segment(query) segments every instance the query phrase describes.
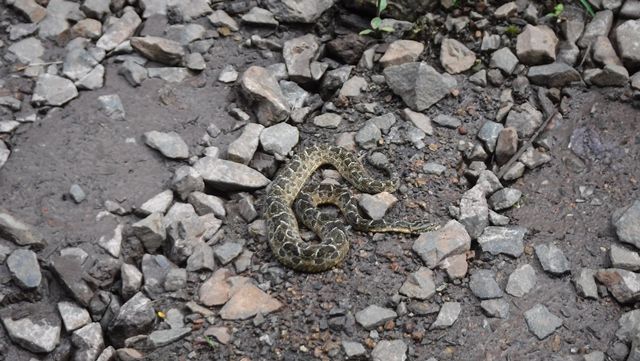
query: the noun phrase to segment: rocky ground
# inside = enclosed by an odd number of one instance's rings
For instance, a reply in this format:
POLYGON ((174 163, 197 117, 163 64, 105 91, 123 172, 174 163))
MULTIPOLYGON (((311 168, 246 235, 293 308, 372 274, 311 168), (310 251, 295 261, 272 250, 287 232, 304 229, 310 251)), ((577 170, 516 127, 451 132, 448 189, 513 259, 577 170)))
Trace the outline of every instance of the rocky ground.
MULTIPOLYGON (((83 0, 6 0, 0 12, 0 286, 0 360, 396 360, 640 360, 640 311, 633 309, 640 296, 640 202, 637 183, 640 172, 640 0, 592 1, 594 17, 575 1, 554 14, 553 2, 392 1, 382 14, 381 30, 358 36, 376 13, 371 1, 297 0, 83 0), (262 211, 266 186, 286 159, 304 146, 319 143, 337 144, 360 154, 369 165, 392 165, 402 177, 398 192, 358 196, 362 212, 372 218, 420 220, 440 224, 440 229, 417 236, 353 233, 350 255, 340 267, 317 275, 294 272, 279 265, 268 248, 262 211)), ((342 182, 338 173, 326 168, 313 177, 314 182, 342 182)))

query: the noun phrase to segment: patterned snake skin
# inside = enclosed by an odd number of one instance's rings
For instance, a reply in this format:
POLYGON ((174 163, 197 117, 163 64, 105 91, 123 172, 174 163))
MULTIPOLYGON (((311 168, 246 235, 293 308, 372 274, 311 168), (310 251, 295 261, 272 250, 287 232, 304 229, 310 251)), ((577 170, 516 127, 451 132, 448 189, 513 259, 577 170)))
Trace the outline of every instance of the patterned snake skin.
POLYGON ((335 167, 341 175, 362 192, 375 193, 384 191, 393 192, 397 187, 396 179, 378 180, 371 177, 354 154, 340 147, 324 145, 315 145, 307 148, 293 157, 287 165, 282 168, 271 184, 267 192, 264 216, 266 220, 270 247, 278 260, 287 267, 304 272, 320 272, 330 269, 338 264, 347 256, 349 248, 349 240, 346 233, 346 227, 343 221, 320 211, 317 205, 326 204, 333 204, 339 207, 347 220, 356 230, 378 232, 395 232, 416 234, 434 229, 433 225, 421 223, 364 219, 359 213, 353 196, 347 188, 332 185, 304 186, 307 180, 317 168, 325 164, 329 164, 335 167), (305 242, 300 235, 297 221, 292 207, 294 207, 302 223, 320 236, 321 241, 317 243, 305 242))

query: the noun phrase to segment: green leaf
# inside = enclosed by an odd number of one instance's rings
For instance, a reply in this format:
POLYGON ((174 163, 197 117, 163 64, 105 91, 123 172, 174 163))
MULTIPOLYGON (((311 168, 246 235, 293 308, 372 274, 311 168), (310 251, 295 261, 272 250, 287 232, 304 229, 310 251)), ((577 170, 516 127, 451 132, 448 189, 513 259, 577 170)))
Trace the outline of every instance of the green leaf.
POLYGON ((373 30, 378 30, 382 22, 382 19, 379 17, 374 17, 371 21, 370 23, 373 30))
POLYGON ((387 0, 379 0, 378 7, 378 13, 379 15, 386 9, 388 4, 387 0))
POLYGON ((379 30, 390 33, 395 31, 396 30, 392 27, 381 27, 379 30))
POLYGON ((366 29, 359 32, 359 35, 367 35, 373 33, 373 30, 371 29, 366 29))
POLYGON ((586 9, 590 16, 594 17, 595 15, 595 13, 593 9, 587 0, 580 0, 581 3, 585 9, 586 9))

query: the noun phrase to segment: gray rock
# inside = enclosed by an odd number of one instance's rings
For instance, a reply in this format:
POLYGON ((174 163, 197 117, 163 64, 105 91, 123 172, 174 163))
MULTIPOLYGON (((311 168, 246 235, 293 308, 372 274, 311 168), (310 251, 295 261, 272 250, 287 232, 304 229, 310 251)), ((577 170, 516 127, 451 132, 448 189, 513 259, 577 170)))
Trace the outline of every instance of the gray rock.
POLYGON ((207 214, 212 213, 217 217, 224 218, 226 215, 226 211, 224 206, 224 202, 221 198, 211 195, 206 194, 201 192, 194 192, 189 195, 188 200, 193 206, 198 215, 203 215, 207 214))
POLYGON ((604 269, 597 271, 595 276, 598 281, 606 286, 609 291, 617 301, 623 304, 629 304, 637 302, 640 298, 640 274, 620 269, 610 268, 612 269, 604 269))
POLYGON ((580 53, 580 48, 576 45, 572 43, 565 41, 561 41, 559 47, 557 57, 556 55, 557 62, 564 63, 572 66, 576 64, 580 53))
POLYGON ((413 251, 417 253, 429 268, 433 269, 444 259, 452 255, 464 253, 470 249, 471 239, 464 226, 455 220, 451 220, 445 226, 438 230, 421 234, 419 238, 413 243, 413 251))
POLYGON ((490 224, 491 224, 495 226, 504 226, 508 225, 510 221, 509 217, 500 214, 494 211, 490 210, 489 213, 489 218, 490 224))
POLYGON ((332 91, 339 88, 348 80, 351 73, 354 67, 349 65, 346 65, 326 72, 322 80, 322 89, 326 91, 332 91))
POLYGON ((430 162, 426 162, 423 167, 423 171, 428 174, 438 175, 442 175, 447 170, 446 166, 436 163, 430 162))
POLYGON ((0 106, 4 106, 10 108, 11 110, 18 111, 20 110, 22 106, 22 102, 12 96, 3 96, 1 97, 0 98, 0 106))
POLYGON ((164 285, 167 273, 172 269, 177 267, 163 255, 156 255, 144 254, 142 259, 141 266, 144 282, 143 289, 146 294, 153 299, 157 298, 165 292, 164 285))
POLYGON ((256 114, 259 122, 266 126, 283 121, 289 116, 290 109, 287 100, 284 96, 275 78, 269 71, 264 68, 256 66, 250 66, 243 74, 240 80, 241 86, 247 96, 257 102, 256 114))
POLYGON ((285 80, 281 80, 279 83, 281 89, 291 109, 298 109, 302 108, 311 95, 296 83, 291 81, 285 80))
POLYGON ((29 19, 33 23, 37 23, 41 21, 45 17, 47 13, 45 8, 41 6, 34 0, 16 0, 7 4, 12 5, 17 11, 29 19))
POLYGON ((99 64, 88 73, 74 83, 76 87, 80 89, 92 90, 101 89, 104 85, 105 67, 99 64))
POLYGON ((308 34, 303 36, 292 39, 285 42, 283 48, 283 55, 289 76, 292 81, 303 83, 313 80, 311 69, 311 64, 316 57, 319 47, 318 39, 312 34, 308 34))
POLYGON ((158 67, 156 68, 148 68, 147 73, 149 78, 158 78, 171 83, 178 83, 183 81, 188 78, 191 74, 189 70, 185 68, 179 67, 158 67))
POLYGON ((470 50, 462 43, 454 39, 447 38, 442 41, 440 53, 440 61, 444 69, 450 74, 456 74, 461 73, 471 68, 475 64, 476 56, 474 52, 470 50))
POLYGON ((518 64, 518 58, 513 54, 509 48, 505 47, 492 53, 490 61, 490 67, 499 69, 506 74, 512 74, 518 64))
POLYGON ((519 109, 512 109, 509 113, 504 126, 516 129, 519 138, 527 138, 531 136, 543 122, 543 114, 530 104, 527 102, 519 106, 519 109))
POLYGON ((225 83, 232 83, 236 81, 238 77, 238 73, 235 69, 232 64, 227 64, 221 71, 218 77, 218 81, 225 83))
POLYGON ((241 30, 237 22, 223 10, 215 10, 212 14, 208 16, 208 19, 211 24, 216 27, 220 27, 224 26, 231 30, 235 32, 241 30))
POLYGON ((496 50, 500 48, 501 42, 500 36, 496 34, 490 34, 486 31, 485 33, 482 40, 481 47, 481 51, 496 50))
POLYGON ((185 201, 192 192, 200 192, 204 190, 204 182, 201 175, 191 167, 187 166, 182 166, 177 168, 172 179, 172 189, 177 193, 181 200, 185 201))
POLYGON ((584 361, 605 361, 605 355, 603 352, 599 351, 595 351, 584 355, 584 361))
POLYGON ((139 291, 142 285, 142 278, 143 276, 136 266, 127 263, 123 263, 121 267, 121 273, 122 287, 121 291, 123 299, 127 300, 139 291))
POLYGON ((87 325, 75 331, 72 335, 71 341, 75 348, 73 361, 90 360, 95 360, 103 350, 105 346, 101 324, 98 321, 87 325))
POLYGON ((499 227, 493 226, 489 226, 484 229, 484 231, 477 240, 483 252, 487 252, 493 255, 504 254, 514 257, 518 257, 523 253, 524 249, 523 240, 526 232, 525 228, 517 226, 499 227))
POLYGON ((342 340, 342 346, 347 358, 354 358, 365 355, 366 354, 366 350, 362 344, 358 342, 346 341, 342 340))
POLYGON ((497 19, 502 19, 510 17, 516 15, 518 11, 518 8, 515 1, 511 1, 513 2, 508 2, 504 4, 497 8, 493 14, 497 19))
POLYGON ((15 249, 9 256, 6 261, 6 265, 15 283, 23 289, 28 290, 37 288, 41 284, 42 276, 36 254, 32 251, 27 249, 15 249))
POLYGON ((458 318, 461 310, 461 304, 457 302, 445 302, 441 307, 435 322, 431 325, 430 329, 440 329, 447 328, 453 325, 458 318))
POLYGON ((37 106, 45 105, 54 106, 61 106, 78 96, 78 92, 73 82, 65 78, 56 75, 46 74, 41 74, 37 80, 31 102, 37 106))
POLYGON ((620 16, 627 18, 633 18, 637 19, 640 18, 640 1, 636 0, 628 0, 624 2, 620 11, 620 16))
POLYGON ((188 146, 177 132, 168 132, 150 131, 145 133, 144 134, 144 138, 145 144, 152 148, 157 150, 167 158, 176 159, 185 159, 189 157, 189 151, 188 146))
POLYGON ((253 7, 252 9, 241 17, 244 22, 251 24, 267 26, 278 26, 279 22, 275 18, 273 14, 268 10, 261 8, 257 7, 253 7))
POLYGON ((78 184, 73 184, 70 188, 69 193, 74 201, 74 202, 78 204, 82 202, 86 198, 86 194, 78 184))
POLYGON ((132 233, 141 241, 148 252, 154 252, 161 246, 166 238, 166 232, 164 227, 162 214, 158 213, 153 213, 143 219, 137 222, 132 225, 132 233))
POLYGON ((632 271, 636 271, 640 270, 640 255, 636 252, 627 249, 616 245, 617 244, 612 244, 609 252, 611 264, 614 268, 620 268, 632 271))
POLYGON ((451 88, 456 86, 455 80, 440 74, 433 68, 425 63, 421 62, 419 63, 407 63, 395 66, 390 66, 384 69, 385 80, 394 93, 401 97, 406 104, 414 111, 421 111, 427 109, 449 94, 451 88))
POLYGON ((19 41, 9 46, 7 50, 11 53, 16 56, 17 60, 22 63, 27 64, 33 63, 41 61, 41 57, 44 55, 45 49, 40 40, 36 38, 30 37, 19 41))
POLYGON ((426 135, 433 135, 433 128, 431 123, 431 119, 426 115, 422 113, 415 112, 408 108, 404 108, 402 112, 403 117, 408 121, 409 121, 419 129, 423 131, 426 135))
POLYGON ((464 225, 471 239, 477 239, 482 234, 483 230, 487 227, 489 222, 488 217, 489 210, 487 201, 485 197, 485 192, 475 187, 464 193, 460 203, 460 213, 459 222, 464 225))
POLYGON ((589 46, 598 36, 608 36, 610 30, 612 26, 614 17, 612 10, 606 10, 602 11, 598 11, 586 27, 582 36, 577 43, 581 48, 585 48, 589 46))
POLYGON ((527 168, 532 169, 536 168, 546 163, 551 161, 552 157, 548 154, 532 147, 530 147, 520 156, 519 161, 524 164, 527 168))
POLYGON ((569 83, 580 81, 580 75, 573 67, 564 63, 557 62, 550 64, 530 67, 527 75, 532 84, 550 87, 561 87, 571 84, 569 83))
POLYGON ((640 200, 635 200, 631 205, 617 212, 612 215, 612 223, 616 231, 618 238, 621 242, 635 246, 636 248, 640 248, 640 200))
POLYGON ((327 10, 333 6, 335 0, 268 0, 267 5, 268 9, 274 14, 277 19, 283 22, 304 23, 313 23, 327 10))
POLYGON ((54 350, 59 343, 61 327, 57 324, 53 324, 48 320, 40 320, 34 321, 27 317, 15 320, 10 317, 4 317, 1 320, 9 337, 13 342, 30 351, 36 353, 48 353, 54 350))
POLYGON ((0 133, 10 133, 17 129, 17 128, 20 124, 20 122, 9 120, 5 121, 0 121, 0 133))
POLYGON ((637 332, 640 325, 640 310, 635 309, 622 314, 618 321, 618 329, 616 332, 616 338, 623 342, 630 342, 632 338, 637 332))
POLYGON ((615 50, 611 42, 608 37, 604 36, 598 36, 593 42, 593 50, 592 54, 593 60, 599 64, 604 65, 610 64, 617 65, 622 65, 621 61, 617 55, 615 50))
POLYGON ((435 288, 436 288, 433 276, 433 272, 429 269, 425 267, 421 267, 417 271, 408 275, 406 280, 400 288, 399 293, 411 298, 422 300, 430 299, 435 293, 435 288))
POLYGON ((227 151, 228 159, 243 164, 248 164, 251 160, 258 147, 260 135, 264 129, 264 126, 254 123, 249 123, 244 127, 240 136, 229 144, 227 151))
POLYGON ((136 30, 141 23, 141 20, 133 8, 127 7, 121 17, 110 22, 110 26, 106 27, 103 35, 97 41, 96 45, 106 51, 110 51, 114 49, 134 34, 136 30))
POLYGON ((522 297, 531 291, 535 286, 537 281, 537 277, 535 271, 532 266, 528 264, 525 264, 520 266, 513 271, 509 277, 505 291, 509 294, 515 297, 522 297))
POLYGON ((219 262, 223 265, 225 265, 232 261, 242 253, 243 248, 241 244, 233 242, 227 242, 223 244, 215 247, 213 251, 214 251, 214 255, 219 262))
POLYGON ((552 244, 541 244, 536 246, 535 247, 535 253, 542 266, 545 271, 555 275, 561 275, 570 271, 570 263, 560 248, 552 244))
POLYGON ((527 24, 522 32, 517 37, 516 51, 519 59, 523 64, 534 65, 549 63, 554 62, 556 58, 556 48, 558 43, 558 39, 552 29, 545 25, 534 26, 527 24))
POLYGON ((361 92, 367 89, 368 85, 367 81, 363 77, 357 76, 353 76, 344 83, 339 91, 339 95, 345 97, 359 97, 361 94, 361 92))
POLYGON ((89 312, 84 308, 73 302, 62 301, 57 304, 58 310, 67 331, 67 332, 71 332, 84 326, 92 322, 89 312))
POLYGON ((99 106, 99 108, 105 115, 114 120, 126 120, 126 114, 122 103, 119 95, 115 94, 110 94, 108 95, 102 95, 97 98, 99 106))
POLYGON ((264 129, 264 130, 260 135, 260 143, 265 152, 276 155, 285 156, 288 154, 299 141, 299 132, 297 127, 284 123, 280 123, 264 129))
POLYGON ((206 184, 218 190, 245 190, 258 189, 266 186, 271 181, 259 172, 247 166, 234 162, 209 157, 205 157, 198 160, 194 165, 194 169, 201 174, 206 184))
POLYGON ((486 121, 482 126, 479 131, 477 135, 478 139, 482 140, 486 147, 489 152, 494 152, 498 138, 500 133, 504 127, 502 124, 491 121, 486 121))
POLYGON ((575 285, 577 294, 584 298, 597 299, 599 298, 598 287, 595 281, 595 277, 596 271, 592 269, 582 268, 578 272, 574 277, 573 281, 575 285))
POLYGON ((201 71, 205 69, 206 69, 206 63, 203 56, 199 53, 191 53, 186 56, 184 60, 185 65, 188 69, 196 71, 201 71))
POLYGON ((329 113, 325 113, 314 117, 313 122, 316 126, 323 128, 337 128, 341 122, 342 118, 339 114, 329 113))
POLYGON ((485 300, 481 301, 480 305, 483 311, 487 316, 496 318, 507 319, 509 316, 509 310, 510 306, 508 302, 502 298, 498 299, 493 299, 485 300))
POLYGON ((97 66, 99 63, 88 51, 83 48, 74 48, 67 52, 63 64, 63 74, 70 79, 76 81, 82 78, 97 66))
POLYGON ((602 87, 622 87, 627 85, 629 81, 629 74, 625 67, 608 63, 603 69, 587 69, 584 73, 584 79, 586 83, 602 87))
POLYGON ((471 274, 469 282, 469 286, 473 294, 477 297, 481 299, 488 299, 499 298, 503 296, 503 292, 498 284, 495 279, 495 274, 492 270, 487 270, 479 269, 471 274))
POLYGON ((148 75, 147 69, 143 66, 134 61, 128 60, 121 65, 117 73, 121 75, 133 86, 139 86, 143 81, 147 79, 148 75))
POLYGON ((386 192, 382 192, 375 195, 365 194, 361 194, 359 200, 359 205, 369 217, 373 219, 378 220, 383 218, 387 210, 395 204, 398 200, 394 196, 386 192))
POLYGON ((182 59, 185 55, 185 51, 182 45, 175 41, 159 37, 149 36, 143 37, 134 37, 130 39, 131 46, 145 57, 150 60, 163 64, 170 65, 176 65, 182 61, 182 59))
POLYGON ((88 256, 86 252, 78 248, 65 248, 51 259, 50 264, 51 268, 57 276, 61 283, 74 298, 82 305, 87 307, 94 295, 93 289, 83 277, 85 275, 84 264, 88 256))
POLYGON ((155 319, 155 314, 152 301, 141 293, 137 293, 133 297, 123 304, 118 313, 108 328, 108 334, 110 339, 114 346, 119 347, 124 346, 125 339, 137 335, 147 333, 153 327, 153 323, 155 319))
POLYGON ((382 325, 388 321, 397 318, 396 312, 390 309, 381 307, 376 305, 371 305, 360 311, 358 311, 355 315, 356 322, 366 329, 373 329, 378 326, 382 325))
POLYGON ((433 123, 443 127, 454 129, 458 128, 462 123, 459 119, 452 116, 443 114, 439 114, 433 119, 433 123))
POLYGON ((205 270, 211 271, 215 269, 215 265, 213 249, 204 242, 197 242, 193 247, 193 252, 187 260, 186 270, 190 272, 205 270))
POLYGON ((149 341, 153 348, 156 348, 168 345, 172 343, 181 339, 191 333, 192 330, 191 327, 180 327, 178 328, 173 328, 162 330, 157 330, 152 332, 149 336, 149 341))
POLYGON ((536 304, 536 305, 524 313, 525 319, 530 331, 540 340, 544 339, 555 332, 556 329, 562 326, 563 320, 551 313, 544 305, 536 304))
POLYGON ((169 292, 176 291, 183 289, 186 285, 187 281, 187 270, 182 268, 173 268, 168 270, 164 282, 164 289, 169 292))
POLYGON ((373 361, 405 361, 406 359, 407 346, 405 342, 401 340, 394 340, 390 341, 386 340, 381 340, 375 347, 372 352, 371 356, 373 361))
POLYGON ((514 188, 503 188, 492 195, 489 199, 489 205, 496 211, 507 209, 511 207, 517 203, 520 199, 522 195, 522 192, 514 188))
POLYGON ((143 203, 136 211, 145 216, 149 215, 153 213, 157 213, 164 214, 167 210, 173 201, 173 192, 170 190, 166 190, 154 196, 150 199, 143 203))
MULTIPOLYGON (((517 152, 518 148, 518 133, 516 129, 512 127, 508 127, 501 130, 498 137, 496 144, 495 152, 496 160, 498 164, 504 164, 517 152)), ((523 167, 524 169, 524 164, 520 163, 523 167)))
POLYGON ((375 147, 380 139, 382 138, 382 134, 379 128, 375 124, 368 122, 356 133, 355 138, 356 143, 363 149, 371 149, 375 147))
POLYGON ((89 17, 100 20, 111 13, 110 6, 110 1, 106 0, 85 0, 81 6, 81 10, 89 17))

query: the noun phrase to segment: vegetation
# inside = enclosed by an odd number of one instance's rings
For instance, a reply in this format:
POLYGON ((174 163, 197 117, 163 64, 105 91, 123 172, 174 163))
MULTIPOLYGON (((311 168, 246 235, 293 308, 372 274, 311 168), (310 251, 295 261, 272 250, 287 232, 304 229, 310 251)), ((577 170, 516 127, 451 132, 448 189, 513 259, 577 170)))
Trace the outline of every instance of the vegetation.
POLYGON ((370 22, 371 28, 363 30, 359 33, 360 35, 379 34, 382 32, 392 32, 395 30, 391 27, 382 27, 382 21, 381 16, 382 12, 386 9, 388 4, 387 0, 377 0, 377 16, 373 18, 370 22))

